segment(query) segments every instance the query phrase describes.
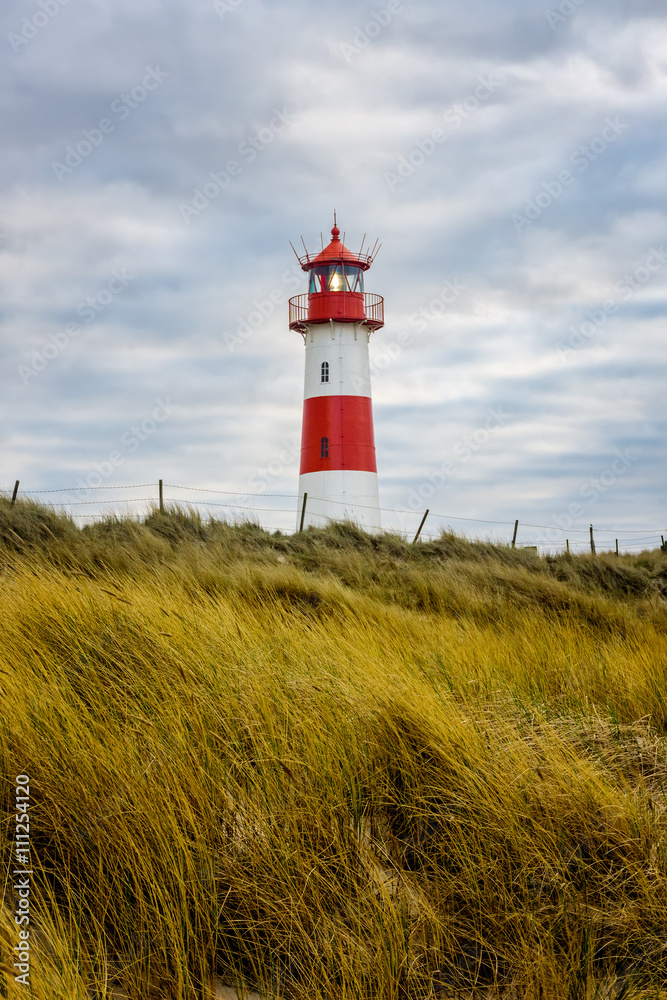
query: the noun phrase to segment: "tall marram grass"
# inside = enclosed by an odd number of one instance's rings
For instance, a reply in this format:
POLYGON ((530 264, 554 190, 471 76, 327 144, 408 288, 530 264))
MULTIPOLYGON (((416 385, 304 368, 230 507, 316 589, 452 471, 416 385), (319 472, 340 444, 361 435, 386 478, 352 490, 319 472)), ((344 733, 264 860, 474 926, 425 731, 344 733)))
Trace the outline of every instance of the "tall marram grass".
POLYGON ((2 814, 6 859, 0 940, 7 998, 27 996, 13 978, 13 780, 18 772, 30 775, 34 877, 32 995, 40 1000, 107 998, 185 1000, 215 996, 215 980, 272 996, 361 1000, 470 996, 582 1000, 667 997, 667 822, 665 808, 667 705, 667 560, 663 555, 554 559, 443 535, 438 542, 410 546, 395 536, 370 537, 347 524, 294 536, 268 535, 256 526, 205 522, 186 510, 155 512, 142 523, 113 518, 80 531, 66 517, 31 504, 0 503, 1 588, 0 655, 2 814))

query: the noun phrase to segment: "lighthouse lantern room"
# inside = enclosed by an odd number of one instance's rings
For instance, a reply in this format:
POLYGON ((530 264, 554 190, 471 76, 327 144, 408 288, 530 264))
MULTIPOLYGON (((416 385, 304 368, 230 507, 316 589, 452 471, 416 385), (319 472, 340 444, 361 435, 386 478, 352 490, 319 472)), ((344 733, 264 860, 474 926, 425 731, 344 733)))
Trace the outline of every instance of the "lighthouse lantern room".
POLYGON ((370 252, 364 252, 365 236, 358 254, 349 251, 341 240, 339 228, 334 223, 330 243, 317 254, 296 254, 302 269, 309 274, 308 293, 291 298, 289 305, 290 328, 301 334, 306 348, 304 400, 299 485, 299 523, 304 493, 308 493, 305 525, 324 526, 330 520, 350 519, 368 531, 376 532, 381 530, 372 410, 368 345, 371 334, 384 325, 383 300, 381 296, 364 292, 364 277, 379 249, 377 242, 370 252))

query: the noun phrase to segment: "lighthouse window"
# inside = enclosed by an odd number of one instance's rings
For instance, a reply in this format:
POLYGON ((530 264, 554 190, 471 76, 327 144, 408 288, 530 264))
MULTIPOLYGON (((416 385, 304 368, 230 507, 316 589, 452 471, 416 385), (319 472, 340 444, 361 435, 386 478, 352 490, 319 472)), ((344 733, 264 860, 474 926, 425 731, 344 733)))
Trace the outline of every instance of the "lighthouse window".
POLYGON ((321 365, 321 383, 329 383, 329 363, 325 361, 321 365))
POLYGON ((345 268, 345 273, 350 291, 357 292, 363 292, 363 272, 357 267, 346 265, 345 268))
POLYGON ((310 277, 309 290, 310 294, 323 292, 322 275, 319 270, 317 271, 311 271, 310 277))
POLYGON ((337 265, 332 271, 329 281, 329 289, 332 291, 343 291, 347 290, 347 281, 344 272, 343 265, 337 265))
POLYGON ((335 266, 325 266, 319 267, 311 271, 309 290, 311 294, 316 293, 325 292, 331 289, 330 283, 332 275, 336 269, 335 266))
POLYGON ((329 440, 326 436, 321 438, 321 458, 329 458, 329 440))
POLYGON ((359 268, 352 265, 345 265, 339 263, 319 267, 312 270, 310 274, 309 289, 309 294, 331 291, 337 292, 346 291, 363 292, 363 271, 359 268))

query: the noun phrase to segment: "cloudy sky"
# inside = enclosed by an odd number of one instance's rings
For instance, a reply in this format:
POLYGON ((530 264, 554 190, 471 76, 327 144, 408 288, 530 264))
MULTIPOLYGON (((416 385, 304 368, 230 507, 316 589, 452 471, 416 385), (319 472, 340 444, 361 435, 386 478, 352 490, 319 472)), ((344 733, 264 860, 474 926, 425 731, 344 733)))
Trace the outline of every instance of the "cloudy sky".
POLYGON ((247 0, 8 0, 2 13, 0 80, 3 155, 0 159, 1 489, 66 490, 37 496, 69 504, 79 516, 119 506, 111 501, 152 496, 159 477, 169 484, 168 497, 263 508, 263 524, 293 528, 303 387, 303 343, 288 327, 286 299, 307 287, 287 241, 318 248, 336 210, 347 245, 356 250, 364 234, 383 243, 365 287, 385 296, 386 325, 371 341, 375 424, 383 524, 410 529, 427 506, 434 512, 426 527, 506 538, 519 518, 519 543, 586 543, 591 521, 604 548, 619 535, 622 548, 654 546, 666 531, 665 494, 667 251, 666 211, 667 11, 662 0, 381 0, 369 3, 247 0))

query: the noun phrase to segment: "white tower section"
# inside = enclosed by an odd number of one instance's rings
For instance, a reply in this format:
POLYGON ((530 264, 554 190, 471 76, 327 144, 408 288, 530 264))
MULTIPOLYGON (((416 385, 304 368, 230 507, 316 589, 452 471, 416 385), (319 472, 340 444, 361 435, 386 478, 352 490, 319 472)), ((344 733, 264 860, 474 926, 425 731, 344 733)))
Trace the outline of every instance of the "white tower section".
POLYGON ((324 527, 329 519, 339 521, 347 518, 370 532, 381 532, 381 523, 373 432, 369 356, 369 340, 372 328, 361 322, 338 322, 331 320, 327 323, 307 324, 304 336, 305 348, 304 413, 302 444, 302 470, 299 479, 298 529, 304 493, 308 493, 304 526, 324 527), (329 439, 323 447, 322 438, 329 439))

